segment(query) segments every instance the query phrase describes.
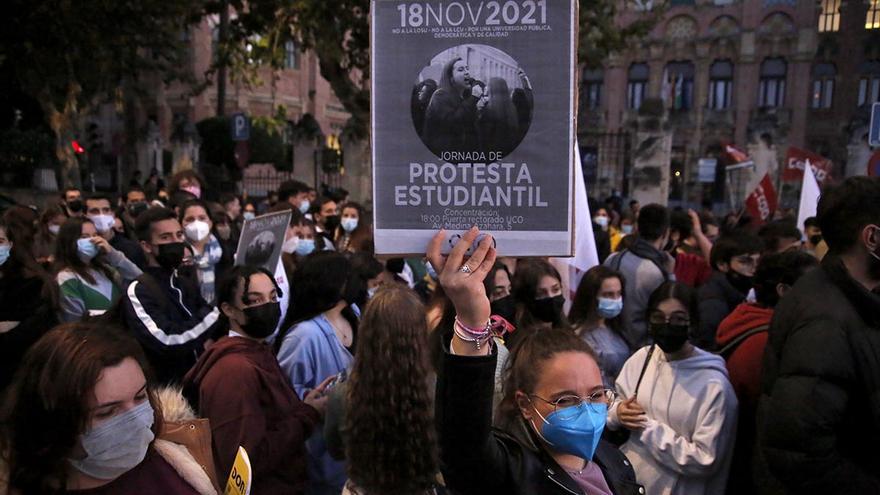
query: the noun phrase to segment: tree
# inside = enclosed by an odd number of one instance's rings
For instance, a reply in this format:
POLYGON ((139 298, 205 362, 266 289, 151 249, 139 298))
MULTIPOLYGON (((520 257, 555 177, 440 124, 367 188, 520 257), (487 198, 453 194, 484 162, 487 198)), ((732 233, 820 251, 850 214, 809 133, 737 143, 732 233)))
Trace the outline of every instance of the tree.
MULTIPOLYGON (((298 38, 304 49, 312 49, 318 57, 321 76, 328 81, 336 96, 352 116, 345 130, 352 137, 363 138, 368 135, 370 105, 369 84, 369 16, 370 0, 361 0, 234 0, 212 4, 215 13, 224 3, 239 13, 230 23, 229 37, 225 49, 226 56, 220 63, 228 63, 239 68, 264 63, 276 68, 280 67, 283 55, 283 39, 298 38)), ((615 0, 579 0, 579 62, 594 66, 598 65, 612 53, 624 50, 636 39, 648 33, 659 17, 663 7, 655 7, 633 22, 621 25, 615 0)))
POLYGON ((53 133, 55 154, 61 166, 61 185, 80 184, 79 164, 70 145, 81 125, 80 118, 102 100, 121 99, 119 87, 136 88, 144 75, 153 74, 163 83, 191 77, 184 71, 187 45, 181 42, 181 34, 188 24, 198 20, 203 8, 202 0, 46 0, 37 2, 10 0, 4 3, 4 28, 0 32, 0 61, 5 73, 10 73, 22 91, 39 102, 47 124, 53 133))

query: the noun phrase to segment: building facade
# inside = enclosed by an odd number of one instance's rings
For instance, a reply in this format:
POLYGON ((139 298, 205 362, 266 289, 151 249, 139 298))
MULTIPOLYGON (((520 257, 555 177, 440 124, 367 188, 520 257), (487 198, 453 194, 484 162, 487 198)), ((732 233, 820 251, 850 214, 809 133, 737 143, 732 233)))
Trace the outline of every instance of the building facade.
MULTIPOLYGON (((726 192, 722 148, 728 142, 759 155, 761 150, 774 152, 776 159, 769 169, 776 176, 789 146, 808 149, 833 160, 836 178, 865 172, 871 152, 865 139, 871 104, 880 98, 880 0, 861 1, 823 0, 672 0, 651 33, 629 51, 603 61, 601 69, 583 70, 579 106, 579 137, 591 194, 603 197, 613 191, 627 192, 631 178, 632 157, 641 143, 634 142, 645 100, 659 99, 663 106, 662 125, 671 135, 669 200, 692 204, 708 198, 721 202, 726 192), (700 180, 699 162, 703 159, 719 159, 715 181, 700 180)), ((628 2, 620 17, 621 22, 629 22, 644 14, 645 2, 628 2)))

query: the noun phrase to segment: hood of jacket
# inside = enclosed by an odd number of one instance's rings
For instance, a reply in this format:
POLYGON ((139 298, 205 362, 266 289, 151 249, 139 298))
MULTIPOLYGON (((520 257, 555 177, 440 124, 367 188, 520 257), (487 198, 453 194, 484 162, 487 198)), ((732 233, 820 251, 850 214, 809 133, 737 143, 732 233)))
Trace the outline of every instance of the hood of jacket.
POLYGON ((770 324, 774 311, 772 308, 766 308, 750 303, 741 303, 729 316, 722 321, 718 328, 716 339, 719 345, 723 346, 735 339, 746 332, 758 327, 770 324))
POLYGON ((273 366, 277 366, 269 344, 243 337, 223 337, 205 351, 193 367, 184 378, 185 390, 189 390, 192 386, 196 391, 206 375, 215 364, 227 355, 236 354, 244 356, 259 369, 269 373, 273 371, 273 366))
MULTIPOLYGON (((694 347, 694 351, 692 355, 684 359, 668 362, 668 365, 675 369, 684 371, 689 370, 714 370, 722 373, 725 377, 729 376, 724 359, 717 355, 703 350, 698 347, 694 347)), ((666 360, 665 354, 657 349, 654 354, 659 354, 659 360, 666 360)))

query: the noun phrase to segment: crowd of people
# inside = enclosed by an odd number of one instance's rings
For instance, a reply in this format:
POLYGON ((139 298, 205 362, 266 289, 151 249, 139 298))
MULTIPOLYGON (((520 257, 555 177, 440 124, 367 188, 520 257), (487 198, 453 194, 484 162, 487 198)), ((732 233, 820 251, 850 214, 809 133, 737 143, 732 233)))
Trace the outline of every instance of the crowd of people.
POLYGON ((784 214, 761 227, 736 213, 717 220, 710 210, 698 212, 611 201, 591 208, 600 263, 583 274, 577 287, 568 287, 550 258, 504 258, 488 235, 466 256, 481 232, 474 226, 446 255, 440 253, 446 234, 438 231, 422 257, 378 259, 373 251, 372 230, 365 209, 338 191, 317 192, 302 182, 288 181, 263 202, 224 193, 214 197, 196 172, 184 171, 164 182, 154 177, 116 197, 70 189, 41 209, 14 205, 0 219, 0 451, 0 494, 221 494, 240 446, 249 453, 253 494, 628 494, 874 493, 880 491, 879 454, 863 447, 880 429, 880 179, 854 177, 826 189, 804 233, 784 214), (266 212, 291 212, 277 269, 234 263, 244 222, 266 212))

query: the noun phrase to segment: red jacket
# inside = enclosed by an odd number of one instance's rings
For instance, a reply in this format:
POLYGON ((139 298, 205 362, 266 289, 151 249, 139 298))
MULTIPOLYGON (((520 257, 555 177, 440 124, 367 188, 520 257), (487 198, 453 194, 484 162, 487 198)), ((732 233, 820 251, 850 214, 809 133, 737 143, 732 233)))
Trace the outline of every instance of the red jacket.
POLYGON ((675 276, 677 281, 694 288, 698 288, 707 282, 712 274, 712 269, 708 262, 701 256, 690 253, 678 252, 676 255, 675 276))
POLYGON ((305 442, 321 419, 316 410, 299 399, 283 374, 269 345, 244 337, 227 337, 220 340, 206 351, 184 379, 185 390, 191 397, 197 394, 200 415, 210 420, 213 437, 213 451, 218 474, 222 484, 228 476, 239 446, 244 446, 252 465, 253 494, 297 494, 303 492, 307 479, 305 442))
MULTIPOLYGON (((730 379, 740 404, 740 414, 753 415, 760 395, 761 366, 768 335, 766 331, 752 335, 740 343, 730 355, 726 356, 726 361, 730 379)), ((750 303, 741 303, 722 321, 717 330, 716 339, 719 349, 723 347, 741 335, 757 327, 769 325, 773 315, 773 309, 761 307, 750 303)))

